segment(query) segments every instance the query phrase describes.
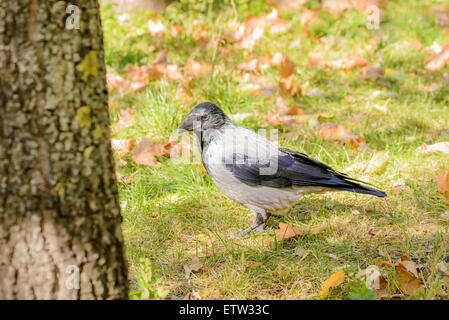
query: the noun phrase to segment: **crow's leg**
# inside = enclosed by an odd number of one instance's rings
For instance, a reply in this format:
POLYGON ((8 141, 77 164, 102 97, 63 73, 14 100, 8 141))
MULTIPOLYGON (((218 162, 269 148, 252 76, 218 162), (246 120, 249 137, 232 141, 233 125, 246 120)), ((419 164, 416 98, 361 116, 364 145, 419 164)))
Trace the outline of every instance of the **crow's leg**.
MULTIPOLYGON (((254 234, 262 232, 265 232, 264 228, 267 221, 270 216, 269 212, 268 214, 264 209, 257 208, 252 209, 252 210, 255 216, 255 220, 254 224, 250 227, 245 229, 242 231, 235 234, 234 238, 238 238, 245 235, 253 233, 254 234)), ((268 230, 266 231, 270 231, 272 230, 268 230)))

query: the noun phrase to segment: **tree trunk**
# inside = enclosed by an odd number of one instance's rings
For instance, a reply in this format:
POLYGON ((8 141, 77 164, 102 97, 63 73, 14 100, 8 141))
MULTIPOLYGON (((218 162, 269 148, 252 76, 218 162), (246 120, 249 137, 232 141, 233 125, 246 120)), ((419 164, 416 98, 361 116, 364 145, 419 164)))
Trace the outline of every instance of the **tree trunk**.
POLYGON ((127 269, 120 223, 121 219, 113 161, 109 143, 110 139, 102 32, 97 0, 72 1, 16 0, 2 0, 0 4, 0 299, 126 299, 128 295, 127 269), (79 11, 79 24, 77 24, 77 7, 79 11))

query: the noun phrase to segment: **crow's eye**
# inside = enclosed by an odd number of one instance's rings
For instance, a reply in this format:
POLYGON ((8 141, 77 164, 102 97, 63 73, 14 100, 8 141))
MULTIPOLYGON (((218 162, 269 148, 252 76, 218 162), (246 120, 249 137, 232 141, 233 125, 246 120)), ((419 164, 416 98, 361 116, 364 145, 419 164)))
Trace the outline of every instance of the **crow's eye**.
POLYGON ((209 116, 208 114, 204 114, 201 118, 204 122, 206 120, 210 117, 209 116))

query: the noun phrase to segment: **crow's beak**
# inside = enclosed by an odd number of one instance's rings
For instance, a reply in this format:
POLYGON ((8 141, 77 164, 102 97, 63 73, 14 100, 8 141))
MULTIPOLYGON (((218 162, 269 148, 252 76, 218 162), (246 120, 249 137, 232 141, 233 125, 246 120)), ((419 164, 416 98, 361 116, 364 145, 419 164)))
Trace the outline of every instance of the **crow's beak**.
POLYGON ((187 118, 187 120, 182 123, 179 127, 177 131, 179 132, 177 133, 181 133, 185 131, 193 131, 193 121, 191 119, 187 118))

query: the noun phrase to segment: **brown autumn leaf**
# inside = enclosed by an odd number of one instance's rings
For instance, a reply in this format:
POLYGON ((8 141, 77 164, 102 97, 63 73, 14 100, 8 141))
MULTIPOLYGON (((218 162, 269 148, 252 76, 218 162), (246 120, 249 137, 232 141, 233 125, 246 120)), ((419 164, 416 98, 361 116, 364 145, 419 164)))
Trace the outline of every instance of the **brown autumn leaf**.
POLYGON ((343 137, 351 133, 351 129, 346 129, 341 125, 333 123, 325 123, 320 126, 319 133, 322 138, 326 140, 330 140, 332 141, 339 140, 343 137))
POLYGON ((281 78, 279 82, 279 88, 281 93, 285 95, 289 95, 293 97, 294 96, 298 94, 300 95, 304 95, 304 91, 302 87, 303 86, 298 85, 297 82, 296 78, 292 75, 286 78, 281 78))
POLYGON ((126 109, 120 109, 119 112, 117 121, 116 126, 119 129, 123 129, 131 126, 135 124, 135 120, 133 117, 133 110, 128 108, 126 109))
POLYGON ((294 75, 296 68, 296 64, 289 59, 285 54, 283 58, 281 61, 279 66, 280 68, 280 77, 283 78, 287 78, 293 75, 294 75))
POLYGON ((157 64, 152 64, 150 71, 150 76, 152 80, 159 80, 161 79, 174 80, 180 81, 184 78, 180 71, 178 66, 174 64, 164 63, 155 63, 157 64))
POLYGON ((287 115, 293 116, 302 115, 303 113, 303 111, 300 107, 299 109, 299 105, 294 105, 288 110, 287 115))
POLYGON ((425 69, 432 71, 437 71, 442 69, 449 60, 449 45, 445 44, 440 52, 436 55, 425 65, 425 69))
POLYGON ((385 71, 386 70, 382 67, 375 67, 367 66, 362 69, 362 79, 365 80, 371 79, 374 78, 381 78, 383 75, 385 71))
POLYGON ((111 139, 111 146, 113 150, 127 152, 135 145, 135 140, 133 139, 111 139))
POLYGON ((317 66, 324 62, 324 58, 322 54, 317 52, 309 52, 308 56, 309 60, 309 65, 312 66, 317 66))
POLYGON ((185 67, 185 71, 188 76, 195 77, 202 77, 209 74, 212 70, 212 66, 210 63, 206 62, 200 62, 193 60, 189 60, 186 65, 185 67))
POLYGON ((163 155, 169 158, 173 158, 186 157, 190 158, 192 155, 192 150, 190 145, 184 145, 174 140, 170 140, 170 141, 164 144, 163 145, 163 155))
POLYGON ((449 172, 444 169, 442 169, 442 172, 440 176, 438 177, 437 182, 437 189, 438 191, 444 198, 449 199, 449 172))
POLYGON ((194 256, 191 261, 188 265, 184 265, 184 269, 186 278, 190 278, 189 277, 191 273, 196 273, 200 271, 205 269, 203 264, 197 256, 194 256))
POLYGON ((342 284, 345 278, 345 273, 343 269, 340 269, 335 273, 331 275, 328 279, 322 282, 322 288, 320 292, 319 293, 320 298, 322 298, 326 296, 332 287, 336 287, 342 284))
POLYGON ((156 156, 160 156, 164 155, 164 149, 163 145, 151 143, 150 141, 145 138, 143 138, 139 143, 132 151, 132 158, 134 162, 141 165, 145 165, 158 168, 161 167, 161 163, 157 161, 156 156))
POLYGON ((366 148, 366 140, 364 136, 360 135, 357 135, 351 134, 341 139, 343 143, 350 147, 362 150, 366 148))
POLYGON ((341 125, 333 123, 325 123, 320 126, 319 131, 320 135, 323 139, 333 141, 337 141, 350 147, 356 148, 362 150, 366 148, 366 139, 361 135, 356 135, 352 133, 350 129, 346 129, 341 125))
POLYGON ((397 273, 399 282, 400 289, 407 294, 411 295, 417 292, 421 287, 420 281, 418 277, 417 268, 416 264, 407 257, 403 255, 395 264, 395 269, 397 273))
POLYGON ((350 70, 357 67, 364 67, 369 65, 369 62, 365 58, 357 56, 353 56, 352 54, 344 54, 341 59, 340 59, 333 61, 326 62, 325 64, 330 67, 334 69, 346 70, 350 70))
POLYGON ((272 113, 270 110, 266 116, 265 115, 265 120, 269 122, 271 124, 275 126, 277 126, 281 124, 281 119, 279 114, 277 113, 272 113))
POLYGON ((246 21, 246 26, 251 29, 261 28, 267 30, 273 34, 283 33, 289 30, 292 25, 292 21, 282 19, 278 15, 277 9, 273 8, 271 12, 267 14, 266 13, 262 13, 258 16, 251 15, 246 21))
POLYGON ((107 73, 106 76, 106 78, 108 90, 114 89, 115 88, 119 90, 120 91, 124 90, 127 86, 127 83, 125 79, 119 75, 115 73, 107 73))
POLYGON ((275 229, 275 234, 276 238, 278 241, 290 239, 301 235, 304 233, 304 229, 300 227, 294 227, 288 224, 284 223, 279 223, 279 229, 275 229))

